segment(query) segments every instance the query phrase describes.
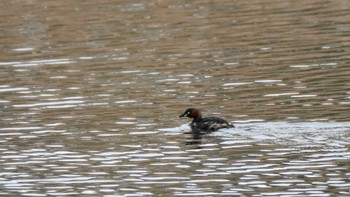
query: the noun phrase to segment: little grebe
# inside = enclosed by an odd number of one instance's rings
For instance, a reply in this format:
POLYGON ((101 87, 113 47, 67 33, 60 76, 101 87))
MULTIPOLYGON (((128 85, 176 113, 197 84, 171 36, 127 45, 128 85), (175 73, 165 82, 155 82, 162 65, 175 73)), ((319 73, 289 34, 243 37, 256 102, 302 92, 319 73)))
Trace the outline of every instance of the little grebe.
POLYGON ((217 117, 208 117, 202 118, 201 112, 198 109, 194 108, 188 108, 184 113, 179 116, 180 117, 186 117, 193 118, 192 122, 190 124, 191 128, 194 133, 207 133, 211 132, 216 131, 223 128, 234 128, 234 125, 229 123, 225 120, 217 117))

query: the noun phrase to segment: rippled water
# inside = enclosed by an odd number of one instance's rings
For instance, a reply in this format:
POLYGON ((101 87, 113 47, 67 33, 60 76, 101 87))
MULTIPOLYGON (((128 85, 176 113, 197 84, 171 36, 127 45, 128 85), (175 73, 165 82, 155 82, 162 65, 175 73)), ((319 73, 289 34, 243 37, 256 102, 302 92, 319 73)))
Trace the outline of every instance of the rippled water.
POLYGON ((11 196, 221 196, 350 196, 350 122, 349 118, 350 92, 349 48, 350 44, 349 1, 287 1, 109 1, 18 1, 1 2, 0 65, 0 196, 11 196), (177 118, 185 109, 193 106, 201 108, 204 114, 223 117, 236 125, 236 129, 226 129, 200 137, 191 135, 187 119, 177 118))

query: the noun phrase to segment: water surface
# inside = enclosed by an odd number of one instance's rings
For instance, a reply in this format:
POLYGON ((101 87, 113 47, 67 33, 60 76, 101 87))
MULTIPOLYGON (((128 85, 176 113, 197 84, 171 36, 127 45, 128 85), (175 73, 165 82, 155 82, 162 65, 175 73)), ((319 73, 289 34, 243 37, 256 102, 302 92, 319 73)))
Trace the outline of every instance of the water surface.
POLYGON ((349 60, 350 30, 348 1, 225 1, 101 1, 14 1, 1 3, 0 62, 0 194, 6 196, 104 196, 220 196, 350 196, 349 164, 350 152, 350 122, 348 114, 350 101, 349 60), (177 118, 187 107, 199 107, 207 115, 222 117, 237 125, 235 129, 229 129, 197 138, 189 133, 188 120, 177 118))

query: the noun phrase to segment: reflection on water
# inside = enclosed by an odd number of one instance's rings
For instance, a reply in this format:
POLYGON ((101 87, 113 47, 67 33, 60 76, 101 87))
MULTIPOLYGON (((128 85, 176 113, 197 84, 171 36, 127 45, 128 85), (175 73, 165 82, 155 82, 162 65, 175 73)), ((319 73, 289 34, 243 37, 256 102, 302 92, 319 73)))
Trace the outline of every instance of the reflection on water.
POLYGON ((1 20, 0 95, 0 195, 44 196, 103 195, 147 196, 152 195, 173 196, 214 196, 218 195, 237 196, 350 196, 349 164, 350 148, 348 109, 350 102, 348 56, 350 29, 348 23, 350 2, 344 1, 225 1, 208 2, 204 1, 155 1, 139 2, 102 0, 73 3, 69 1, 16 1, 1 3, 1 20), (178 120, 177 115, 190 106, 202 108, 204 114, 219 116, 231 121, 238 127, 203 136, 193 136, 183 118, 178 120))
POLYGON ((335 188, 338 194, 349 194, 349 171, 347 163, 350 158, 349 147, 349 137, 350 123, 295 123, 278 122, 274 123, 240 124, 234 129, 226 129, 195 139, 190 133, 185 134, 190 128, 186 125, 175 128, 162 129, 158 132, 131 132, 126 135, 138 141, 129 140, 122 134, 114 136, 106 135, 110 131, 90 131, 90 135, 80 136, 63 131, 51 130, 40 130, 43 128, 3 128, 1 133, 6 133, 3 138, 8 146, 1 149, 2 172, 0 174, 3 194, 16 193, 31 195, 47 194, 54 195, 93 194, 121 194, 150 195, 158 193, 169 195, 249 195, 254 193, 277 196, 282 195, 321 195, 332 193, 335 188))

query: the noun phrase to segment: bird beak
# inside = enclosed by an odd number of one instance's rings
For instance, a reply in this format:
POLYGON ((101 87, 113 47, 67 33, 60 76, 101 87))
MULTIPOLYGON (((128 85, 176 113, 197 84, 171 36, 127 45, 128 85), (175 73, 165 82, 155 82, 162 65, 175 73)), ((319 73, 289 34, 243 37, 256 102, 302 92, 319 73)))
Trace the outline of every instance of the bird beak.
POLYGON ((185 117, 186 116, 186 112, 182 114, 178 117, 182 118, 180 117, 185 117))

